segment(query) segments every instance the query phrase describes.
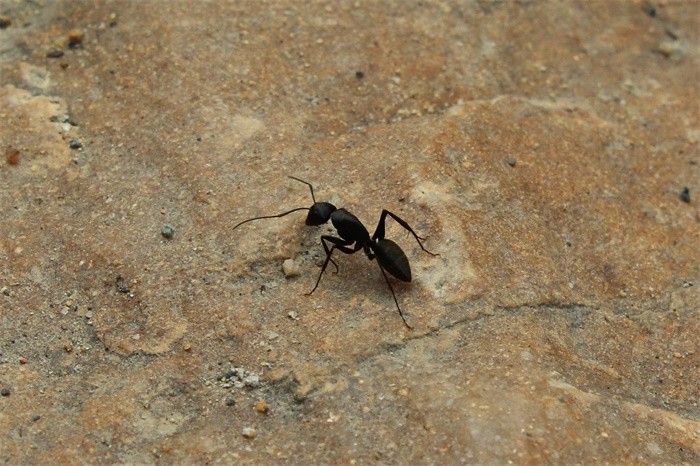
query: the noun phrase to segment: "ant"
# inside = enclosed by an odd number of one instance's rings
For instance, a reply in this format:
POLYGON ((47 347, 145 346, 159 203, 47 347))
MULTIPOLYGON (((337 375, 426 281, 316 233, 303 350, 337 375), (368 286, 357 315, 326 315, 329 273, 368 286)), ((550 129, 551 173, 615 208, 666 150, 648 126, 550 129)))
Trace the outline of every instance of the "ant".
POLYGON ((311 184, 298 178, 288 177, 309 186, 314 204, 309 208, 301 207, 276 215, 257 217, 246 220, 235 225, 233 229, 253 220, 283 217, 296 211, 309 210, 305 224, 312 226, 324 224, 330 220, 340 236, 322 235, 321 240, 326 255, 326 259, 323 265, 315 286, 307 295, 311 295, 317 288, 329 262, 333 263, 338 273, 338 266, 332 258, 333 251, 337 250, 346 254, 354 254, 362 249, 370 261, 376 259, 392 295, 400 315, 406 327, 412 329, 404 317, 386 272, 398 279, 405 282, 410 282, 412 278, 409 261, 402 249, 394 241, 385 238, 385 223, 388 215, 414 236, 422 250, 433 256, 440 255, 428 251, 423 245, 421 241, 426 239, 418 236, 409 224, 395 214, 385 209, 382 212, 377 226, 371 238, 367 229, 357 217, 343 208, 338 209, 333 204, 326 202, 316 202, 313 189, 311 184))

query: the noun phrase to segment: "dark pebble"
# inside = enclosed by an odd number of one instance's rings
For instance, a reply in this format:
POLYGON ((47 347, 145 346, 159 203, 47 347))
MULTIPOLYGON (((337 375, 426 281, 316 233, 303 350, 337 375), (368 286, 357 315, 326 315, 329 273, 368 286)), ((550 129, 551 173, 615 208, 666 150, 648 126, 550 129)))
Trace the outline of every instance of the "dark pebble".
POLYGON ((10 395, 10 393, 11 393, 9 388, 2 388, 4 389, 0 390, 0 395, 6 397, 10 395))
POLYGON ((4 29, 10 26, 12 22, 10 17, 6 16, 0 16, 0 29, 4 29))
POLYGON ((236 405, 236 400, 232 398, 230 398, 226 400, 226 405, 230 407, 236 405))
POLYGON ((122 274, 117 274, 116 279, 117 290, 122 293, 129 293, 129 288, 128 284, 124 281, 124 278, 120 275, 122 274))
POLYGON ((683 202, 690 203, 691 199, 689 189, 688 187, 683 187, 680 193, 679 197, 683 202))
POLYGON ((35 422, 39 421, 41 418, 41 416, 40 415, 36 415, 31 419, 35 422))
POLYGON ((355 73, 355 77, 358 79, 363 79, 365 75, 363 71, 356 71, 355 73))
POLYGON ((173 237, 175 231, 173 227, 169 225, 166 225, 162 226, 161 231, 162 236, 169 239, 173 237))
POLYGON ((64 52, 62 50, 56 49, 51 49, 47 52, 46 57, 49 58, 60 58, 64 56, 64 52))
POLYGON ((9 289, 5 289, 4 291, 3 289, 3 294, 8 297, 11 295, 11 290, 9 289))
POLYGON ((509 166, 514 167, 516 166, 517 162, 515 159, 511 159, 507 161, 507 162, 509 166))
POLYGON ((71 139, 69 143, 71 149, 79 149, 82 147, 82 143, 77 139, 71 139))

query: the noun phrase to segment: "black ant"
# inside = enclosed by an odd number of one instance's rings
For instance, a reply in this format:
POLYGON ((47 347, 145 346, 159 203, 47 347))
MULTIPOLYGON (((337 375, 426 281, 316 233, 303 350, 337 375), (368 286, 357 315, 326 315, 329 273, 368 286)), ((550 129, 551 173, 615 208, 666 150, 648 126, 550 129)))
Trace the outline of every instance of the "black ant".
POLYGON ((379 222, 371 238, 367 229, 357 217, 343 208, 338 209, 334 205, 327 202, 316 202, 312 185, 306 181, 290 176, 289 178, 299 181, 309 186, 314 203, 310 208, 302 207, 293 209, 282 214, 252 218, 239 223, 233 229, 253 220, 281 217, 297 211, 309 210, 306 220, 307 225, 320 225, 331 221, 339 236, 323 235, 321 241, 326 254, 326 258, 314 288, 306 295, 311 295, 317 288, 329 262, 334 264, 337 273, 338 268, 331 256, 336 249, 346 254, 353 254, 362 249, 370 261, 377 258, 377 262, 391 292, 400 315, 407 328, 412 329, 403 315, 388 277, 386 271, 399 280, 406 282, 410 282, 412 278, 409 261, 402 249, 393 241, 385 238, 385 227, 386 217, 390 216, 414 236, 422 250, 433 256, 439 255, 426 250, 421 241, 426 239, 419 237, 407 222, 388 210, 382 210, 379 222), (328 243, 333 244, 329 249, 328 243))

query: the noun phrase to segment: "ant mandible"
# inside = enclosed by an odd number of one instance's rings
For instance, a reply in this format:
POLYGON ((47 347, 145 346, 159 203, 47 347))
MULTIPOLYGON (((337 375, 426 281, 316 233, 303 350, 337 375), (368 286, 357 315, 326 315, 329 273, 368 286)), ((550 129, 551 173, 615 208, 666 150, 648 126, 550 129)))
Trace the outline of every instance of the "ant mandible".
POLYGON ((306 225, 320 225, 331 221, 339 236, 322 235, 321 240, 326 255, 326 259, 323 265, 315 286, 307 295, 311 295, 317 288, 329 262, 333 263, 336 268, 336 274, 338 268, 332 257, 333 251, 338 250, 346 254, 353 254, 362 249, 370 261, 376 259, 394 300, 398 311, 406 327, 412 329, 406 320, 398 303, 395 293, 386 273, 387 272, 401 281, 410 282, 412 277, 409 261, 402 249, 394 241, 385 238, 385 227, 386 217, 390 216, 414 236, 422 250, 433 256, 440 255, 429 251, 423 246, 421 241, 426 239, 418 236, 408 223, 387 209, 383 209, 377 226, 371 238, 367 229, 357 217, 343 208, 338 209, 333 204, 326 202, 316 202, 312 185, 306 181, 290 176, 290 178, 303 183, 309 186, 314 204, 309 208, 304 207, 296 208, 278 215, 266 216, 252 218, 239 223, 233 229, 253 220, 275 218, 281 217, 297 211, 309 210, 306 220, 306 225))

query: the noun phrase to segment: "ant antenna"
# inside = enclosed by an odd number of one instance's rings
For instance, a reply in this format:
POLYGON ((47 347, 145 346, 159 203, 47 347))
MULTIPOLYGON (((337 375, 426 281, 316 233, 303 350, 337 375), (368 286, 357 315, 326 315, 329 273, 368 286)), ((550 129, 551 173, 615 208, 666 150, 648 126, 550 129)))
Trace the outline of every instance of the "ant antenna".
POLYGON ((313 186, 309 183, 305 181, 298 178, 292 176, 288 176, 288 178, 290 178, 305 184, 308 186, 309 186, 314 204, 316 203, 315 197, 314 194, 313 186))
MULTIPOLYGON (((286 212, 277 215, 265 216, 257 217, 245 220, 239 223, 232 228, 232 231, 244 224, 254 220, 264 219, 277 218, 285 216, 294 212, 304 210, 311 211, 311 208, 301 207, 300 208, 296 208, 286 212)), ((305 181, 295 177, 289 175, 289 179, 290 178, 305 184, 309 186, 314 204, 316 204, 313 188, 311 184, 305 181)))
POLYGON ((277 218, 282 217, 297 211, 306 210, 310 210, 310 208, 300 207, 301 208, 296 208, 286 212, 277 215, 257 217, 245 220, 239 223, 232 228, 232 231, 244 224, 255 220, 264 219, 277 218))

